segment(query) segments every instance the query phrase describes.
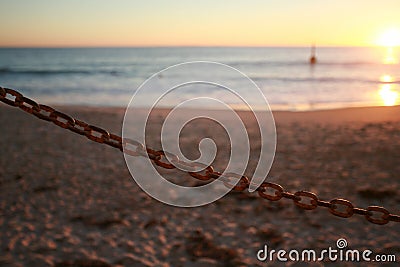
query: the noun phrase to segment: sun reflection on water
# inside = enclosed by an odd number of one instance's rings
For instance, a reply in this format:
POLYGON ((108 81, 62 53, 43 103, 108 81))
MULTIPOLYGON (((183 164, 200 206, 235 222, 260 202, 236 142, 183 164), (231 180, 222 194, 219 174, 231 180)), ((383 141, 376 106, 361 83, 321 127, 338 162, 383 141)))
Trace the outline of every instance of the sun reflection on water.
POLYGON ((394 79, 391 75, 385 74, 384 74, 379 79, 381 83, 379 89, 378 93, 379 95, 381 104, 385 106, 391 106, 399 104, 399 93, 396 89, 397 84, 395 83, 394 79))
POLYGON ((379 94, 381 98, 381 100, 384 106, 393 106, 397 104, 398 104, 399 93, 392 88, 392 84, 382 84, 380 87, 379 94))
POLYGON ((384 59, 384 64, 398 64, 399 62, 397 58, 396 52, 393 47, 387 47, 386 49, 386 53, 384 59))

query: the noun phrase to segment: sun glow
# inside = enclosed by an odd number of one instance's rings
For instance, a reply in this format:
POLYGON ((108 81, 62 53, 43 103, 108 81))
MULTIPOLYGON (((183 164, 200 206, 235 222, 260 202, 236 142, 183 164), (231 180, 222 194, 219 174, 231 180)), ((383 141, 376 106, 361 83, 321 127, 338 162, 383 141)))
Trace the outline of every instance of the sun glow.
POLYGON ((393 28, 391 29, 389 29, 382 33, 382 34, 379 38, 377 43, 382 46, 389 47, 393 47, 400 46, 400 30, 393 28))

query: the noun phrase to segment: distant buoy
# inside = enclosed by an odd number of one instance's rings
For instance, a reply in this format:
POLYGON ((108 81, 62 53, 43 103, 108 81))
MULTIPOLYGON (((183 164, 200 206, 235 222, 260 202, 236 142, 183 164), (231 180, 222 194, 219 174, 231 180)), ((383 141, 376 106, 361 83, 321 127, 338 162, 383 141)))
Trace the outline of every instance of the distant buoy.
POLYGON ((315 55, 315 53, 316 47, 315 49, 315 44, 313 44, 311 48, 311 51, 310 64, 315 64, 317 63, 317 59, 315 55))

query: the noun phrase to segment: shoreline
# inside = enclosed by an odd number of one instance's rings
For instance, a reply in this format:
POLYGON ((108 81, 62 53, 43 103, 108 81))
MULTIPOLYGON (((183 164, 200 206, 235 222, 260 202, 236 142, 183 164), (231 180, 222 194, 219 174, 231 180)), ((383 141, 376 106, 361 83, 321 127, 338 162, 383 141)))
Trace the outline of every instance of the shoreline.
MULTIPOLYGON (((378 106, 356 107, 349 107, 330 109, 314 110, 298 111, 282 110, 272 111, 275 121, 279 121, 282 120, 287 121, 304 120, 308 122, 312 121, 321 123, 356 122, 366 122, 389 121, 393 121, 400 120, 400 105, 394 106, 378 106)), ((53 107, 61 111, 65 110, 67 112, 93 111, 98 112, 115 112, 118 114, 125 114, 126 108, 122 107, 100 106, 68 105, 53 105, 53 107)), ((169 112, 172 108, 156 108, 155 110, 161 111, 163 113, 169 112)), ((248 110, 243 110, 237 109, 236 112, 244 114, 251 112, 248 110)), ((194 111, 199 109, 194 108, 187 110, 194 111)), ((212 111, 222 111, 215 109, 209 109, 212 111)), ((141 108, 137 108, 137 110, 144 110, 141 108)))

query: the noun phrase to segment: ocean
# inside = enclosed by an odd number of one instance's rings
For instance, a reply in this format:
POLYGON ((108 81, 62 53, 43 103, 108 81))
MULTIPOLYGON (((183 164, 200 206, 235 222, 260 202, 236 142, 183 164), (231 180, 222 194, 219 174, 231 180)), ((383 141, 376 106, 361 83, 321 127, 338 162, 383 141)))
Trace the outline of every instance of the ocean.
MULTIPOLYGON (((105 106, 126 107, 137 88, 152 75, 172 65, 190 61, 210 61, 226 64, 237 69, 254 81, 264 94, 273 110, 290 110, 294 111, 338 108, 342 107, 396 105, 400 103, 400 77, 399 50, 388 48, 331 48, 316 48, 317 63, 313 65, 309 64, 310 48, 261 47, 157 47, 153 48, 0 48, 0 86, 17 89, 27 96, 47 104, 105 106)), ((218 98, 220 93, 214 90, 203 89, 197 94, 218 98)), ((164 101, 164 105, 173 107, 177 103, 164 101)), ((143 105, 151 105, 154 103, 147 103, 144 97, 143 105)), ((168 76, 162 78, 168 80, 168 76)), ((150 94, 155 92, 144 92, 150 94)))

